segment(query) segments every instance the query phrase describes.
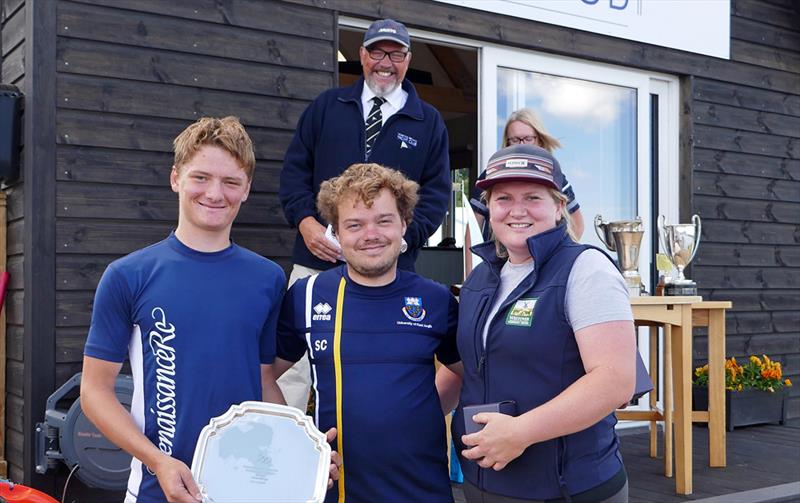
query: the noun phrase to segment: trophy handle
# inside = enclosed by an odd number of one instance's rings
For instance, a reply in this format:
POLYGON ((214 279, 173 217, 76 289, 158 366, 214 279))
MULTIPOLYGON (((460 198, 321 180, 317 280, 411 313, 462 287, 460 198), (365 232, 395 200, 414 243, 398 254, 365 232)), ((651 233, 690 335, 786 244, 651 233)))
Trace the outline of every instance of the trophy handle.
POLYGON ((696 214, 692 216, 692 221, 695 226, 695 243, 693 251, 692 249, 692 254, 688 262, 691 262, 694 258, 696 254, 699 247, 701 236, 701 221, 699 215, 696 214))
POLYGON ((659 241, 664 253, 670 258, 669 246, 668 248, 666 241, 665 219, 666 221, 664 214, 658 216, 657 223, 657 230, 659 241))
POLYGON ((600 233, 600 228, 604 226, 603 220, 601 214, 596 214, 594 221, 594 227, 597 235, 601 242, 609 249, 613 251, 613 246, 609 245, 606 241, 604 235, 600 233))

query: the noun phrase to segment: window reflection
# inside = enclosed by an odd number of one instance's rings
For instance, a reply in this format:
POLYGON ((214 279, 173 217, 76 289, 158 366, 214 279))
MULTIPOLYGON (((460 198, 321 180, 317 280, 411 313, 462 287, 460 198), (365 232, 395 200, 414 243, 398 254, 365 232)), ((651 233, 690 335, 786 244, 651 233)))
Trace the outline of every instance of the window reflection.
POLYGON ((637 187, 636 89, 508 68, 498 68, 497 127, 497 144, 499 149, 506 120, 513 111, 527 106, 536 112, 549 132, 561 142, 562 146, 555 153, 567 178, 571 182, 586 222, 586 228, 581 241, 601 245, 591 228, 595 214, 602 214, 605 220, 633 219, 636 215, 637 187))

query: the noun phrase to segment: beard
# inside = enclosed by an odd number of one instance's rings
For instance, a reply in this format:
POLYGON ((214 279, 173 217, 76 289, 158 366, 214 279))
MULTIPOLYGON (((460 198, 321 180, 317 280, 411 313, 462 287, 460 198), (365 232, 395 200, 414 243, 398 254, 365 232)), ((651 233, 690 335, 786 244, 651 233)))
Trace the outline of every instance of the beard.
POLYGON ((367 264, 355 262, 347 262, 347 265, 360 275, 369 278, 380 277, 396 267, 397 257, 393 259, 389 259, 371 264, 367 264))
POLYGON ((378 97, 384 97, 394 91, 401 83, 396 81, 396 82, 392 84, 379 85, 375 80, 371 74, 365 81, 370 90, 378 97))
POLYGON ((369 278, 380 277, 396 267, 397 262, 400 252, 399 246, 393 246, 389 244, 392 248, 385 254, 378 257, 362 259, 357 253, 350 257, 345 254, 345 258, 347 265, 360 275, 369 278))

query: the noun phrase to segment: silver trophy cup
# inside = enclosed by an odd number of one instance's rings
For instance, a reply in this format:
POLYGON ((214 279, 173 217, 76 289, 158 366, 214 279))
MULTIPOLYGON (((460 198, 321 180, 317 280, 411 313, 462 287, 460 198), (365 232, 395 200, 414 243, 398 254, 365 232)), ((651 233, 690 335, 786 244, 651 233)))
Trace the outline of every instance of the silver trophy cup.
POLYGON ((692 224, 684 224, 666 225, 664 215, 660 215, 658 219, 659 240, 664 251, 671 262, 677 269, 679 273, 678 278, 665 286, 665 295, 697 295, 697 283, 685 277, 684 270, 695 256, 700 242, 701 230, 701 221, 699 216, 695 214, 692 218, 692 224))
POLYGON ((616 251, 619 259, 619 265, 628 288, 629 296, 634 297, 639 296, 641 291, 641 277, 638 271, 638 265, 641 241, 644 233, 641 218, 637 216, 635 220, 627 220, 608 222, 603 222, 602 215, 596 215, 595 220, 595 230, 601 242, 611 251, 616 251))

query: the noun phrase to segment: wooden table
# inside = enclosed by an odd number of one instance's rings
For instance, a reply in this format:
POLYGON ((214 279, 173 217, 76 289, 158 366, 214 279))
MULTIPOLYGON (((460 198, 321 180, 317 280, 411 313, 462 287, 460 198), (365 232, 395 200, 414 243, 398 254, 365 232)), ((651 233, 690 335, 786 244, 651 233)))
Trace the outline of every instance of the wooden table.
MULTIPOLYGON (((730 308, 732 303, 725 301, 703 302, 701 297, 689 296, 654 296, 632 298, 631 302, 635 324, 651 326, 651 374, 657 384, 657 364, 655 357, 657 325, 664 328, 664 374, 663 412, 655 409, 655 392, 651 393, 651 411, 617 411, 617 417, 622 420, 664 420, 665 460, 665 475, 672 476, 672 427, 674 423, 676 493, 683 494, 692 494, 692 421, 709 422, 710 467, 724 467, 726 463, 725 436, 725 397, 724 380, 725 340, 725 309, 730 308), (693 371, 692 350, 692 330, 694 326, 708 326, 709 398, 709 411, 693 412, 691 391, 693 371)), ((651 431, 651 456, 655 456, 655 428, 652 422, 651 431)))
POLYGON ((694 327, 703 326, 708 326, 709 396, 709 404, 708 411, 692 411, 692 422, 707 422, 709 426, 709 467, 726 467, 725 382, 725 357, 726 353, 725 344, 726 329, 725 324, 725 310, 732 308, 732 303, 728 301, 704 301, 692 304, 692 322, 694 327))

